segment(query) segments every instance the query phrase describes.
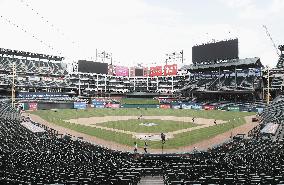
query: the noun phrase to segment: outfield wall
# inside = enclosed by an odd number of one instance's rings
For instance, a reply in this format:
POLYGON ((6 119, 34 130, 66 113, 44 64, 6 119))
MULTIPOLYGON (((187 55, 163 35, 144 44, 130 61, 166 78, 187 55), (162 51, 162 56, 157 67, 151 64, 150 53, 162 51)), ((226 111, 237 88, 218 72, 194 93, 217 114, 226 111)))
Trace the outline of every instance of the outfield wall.
POLYGON ((180 103, 176 102, 173 102, 169 104, 123 104, 115 103, 100 101, 93 101, 92 104, 88 104, 85 102, 65 102, 60 103, 52 102, 31 102, 19 103, 19 104, 23 109, 24 110, 38 110, 61 109, 75 109, 98 108, 139 108, 143 109, 147 108, 174 109, 184 109, 205 110, 209 110, 207 111, 214 110, 234 111, 237 112, 255 112, 260 113, 264 110, 263 109, 262 107, 250 107, 239 105, 241 106, 222 106, 204 105, 192 102, 184 102, 180 103))
POLYGON ((23 110, 42 110, 59 109, 73 109, 74 107, 74 106, 73 102, 63 103, 47 102, 26 102, 24 103, 19 103, 23 110))
POLYGON ((124 104, 119 106, 122 108, 160 108, 160 105, 158 104, 124 104))

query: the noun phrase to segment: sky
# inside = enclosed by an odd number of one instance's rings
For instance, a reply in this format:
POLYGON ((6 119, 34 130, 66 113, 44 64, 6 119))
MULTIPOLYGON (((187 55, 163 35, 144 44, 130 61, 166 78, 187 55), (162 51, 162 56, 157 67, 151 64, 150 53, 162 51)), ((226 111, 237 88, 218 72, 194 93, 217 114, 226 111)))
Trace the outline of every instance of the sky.
POLYGON ((266 25, 276 45, 284 44, 283 24, 284 16, 282 12, 284 8, 284 0, 118 0, 17 0, 0 0, 0 48, 12 49, 54 55, 59 55, 65 57, 65 61, 70 62, 80 59, 89 60, 94 60, 97 51, 105 51, 112 54, 114 64, 130 66, 140 63, 146 65, 163 64, 166 58, 166 54, 183 50, 185 59, 184 64, 192 64, 192 46, 199 44, 210 42, 214 39, 218 41, 237 37, 239 41, 239 58, 260 57, 262 63, 274 68, 278 59, 277 53, 265 31, 262 25, 266 25))

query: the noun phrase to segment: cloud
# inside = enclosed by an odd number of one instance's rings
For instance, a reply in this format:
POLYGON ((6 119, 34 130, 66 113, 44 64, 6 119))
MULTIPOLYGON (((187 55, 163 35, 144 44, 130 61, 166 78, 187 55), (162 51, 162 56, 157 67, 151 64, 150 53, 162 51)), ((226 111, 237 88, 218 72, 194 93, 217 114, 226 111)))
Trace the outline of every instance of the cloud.
MULTIPOLYGON (((261 27, 262 19, 258 16, 261 12, 262 8, 258 6, 257 1, 249 0, 221 0, 220 11, 227 7, 234 9, 225 15, 231 22, 226 22, 222 17, 218 20, 212 20, 206 12, 197 16, 195 14, 189 15, 186 11, 174 8, 170 6, 154 4, 141 0, 120 0, 122 1, 108 0, 103 1, 95 0, 87 0, 81 1, 63 0, 59 1, 53 0, 45 1, 29 0, 22 0, 31 6, 27 8, 25 4, 17 0, 7 0, 1 1, 0 14, 8 18, 21 27, 25 28, 30 33, 25 33, 18 28, 10 25, 2 19, 0 19, 1 33, 0 37, 1 41, 1 47, 51 54, 57 54, 61 52, 65 56, 71 61, 79 59, 86 59, 95 58, 95 53, 96 49, 109 51, 113 53, 114 60, 122 63, 126 65, 133 65, 138 62, 149 63, 155 62, 160 63, 165 61, 166 53, 175 52, 183 49, 187 64, 191 62, 191 49, 193 45, 207 42, 213 39, 218 40, 239 37, 240 43, 240 58, 246 57, 261 56, 265 53, 265 61, 270 61, 268 56, 274 57, 273 50, 270 43, 261 27), (52 45, 52 49, 30 36, 35 35, 46 43, 52 45), (237 19, 232 19, 233 15, 236 15, 237 19), (206 23, 202 21, 206 17, 206 23), (248 22, 251 20, 257 20, 253 22, 248 22)), ((283 7, 283 1, 275 0, 269 6, 270 15, 278 15, 282 11, 278 7, 283 7)), ((276 32, 271 29, 275 38, 283 39, 282 32, 276 32)), ((194 9, 195 4, 189 2, 190 10, 194 9)), ((264 20, 268 22, 271 18, 267 17, 264 20)), ((280 19, 282 16, 275 16, 275 19, 280 19)), ((276 25, 280 31, 281 25, 276 25)), ((272 22, 269 28, 274 26, 272 22)), ((178 6, 186 6, 182 4, 178 6)))
POLYGON ((220 2, 235 10, 235 11, 241 19, 248 20, 261 20, 261 21, 265 20, 271 16, 279 14, 281 14, 284 7, 284 1, 282 0, 274 0, 270 1, 264 2, 253 0, 220 0, 220 2), (262 2, 264 5, 261 6, 262 2), (264 4, 267 3, 268 2, 268 4, 264 4))
POLYGON ((252 0, 220 0, 221 3, 223 3, 228 6, 232 8, 241 8, 251 6, 253 2, 252 0))

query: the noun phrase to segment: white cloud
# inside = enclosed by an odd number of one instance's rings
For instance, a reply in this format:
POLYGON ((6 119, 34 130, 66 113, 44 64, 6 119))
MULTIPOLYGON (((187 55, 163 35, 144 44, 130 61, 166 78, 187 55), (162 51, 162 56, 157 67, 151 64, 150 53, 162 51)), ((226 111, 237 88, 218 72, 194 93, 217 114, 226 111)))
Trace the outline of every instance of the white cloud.
POLYGON ((271 6, 269 7, 269 11, 274 14, 283 13, 284 5, 284 0, 273 0, 271 6))
MULTIPOLYGON (((114 60, 129 65, 139 62, 149 63, 156 62, 163 62, 166 53, 183 49, 187 63, 191 62, 191 48, 194 44, 203 43, 213 39, 221 40, 238 36, 240 41, 240 58, 247 57, 264 56, 264 62, 268 63, 274 56, 270 41, 267 38, 260 25, 255 23, 248 25, 247 20, 255 19, 261 21, 262 17, 258 17, 262 9, 255 5, 256 1, 250 0, 219 0, 233 9, 232 14, 237 14, 239 19, 235 22, 225 23, 221 19, 218 24, 213 23, 205 24, 198 20, 205 17, 210 21, 210 16, 204 14, 193 17, 188 16, 185 12, 166 6, 155 6, 142 0, 120 0, 122 1, 108 0, 103 1, 95 0, 85 0, 81 1, 63 0, 59 1, 53 0, 46 1, 42 0, 22 0, 27 3, 32 7, 26 7, 26 5, 19 0, 2 0, 0 3, 0 14, 10 19, 19 26, 28 30, 28 34, 0 19, 0 31, 1 47, 15 49, 51 54, 57 54, 61 52, 69 58, 76 59, 80 58, 83 59, 94 58, 96 49, 106 50, 113 53, 114 60), (34 34, 46 43, 51 44, 54 50, 34 39, 30 34, 34 34), (43 19, 38 16, 35 12, 39 12, 43 19), (34 11, 30 10, 33 6, 34 11)), ((274 0, 269 7, 269 14, 279 15, 281 11, 278 7, 283 7, 283 1, 279 0, 274 0)), ((194 9, 194 3, 191 7, 194 9)))
POLYGON ((268 5, 264 5, 262 6, 258 5, 265 2, 254 0, 221 0, 219 1, 223 3, 229 7, 235 10, 239 17, 246 20, 265 20, 271 16, 279 14, 281 14, 284 7, 284 1, 282 0, 277 0, 267 1, 266 4, 268 1, 268 5))
POLYGON ((221 2, 232 8, 241 8, 249 6, 252 4, 252 0, 220 0, 220 2, 221 2))

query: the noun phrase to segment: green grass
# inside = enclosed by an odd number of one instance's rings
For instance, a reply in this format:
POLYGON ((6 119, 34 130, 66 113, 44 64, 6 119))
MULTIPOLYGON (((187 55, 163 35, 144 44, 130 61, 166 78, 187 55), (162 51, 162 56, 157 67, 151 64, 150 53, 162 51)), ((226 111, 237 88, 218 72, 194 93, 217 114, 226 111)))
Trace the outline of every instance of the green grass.
MULTIPOLYGON (((209 139, 217 135, 228 131, 234 127, 240 126, 245 123, 244 116, 252 115, 255 113, 241 112, 228 112, 215 110, 211 111, 202 111, 190 110, 156 109, 139 109, 141 110, 133 109, 102 109, 74 110, 67 109, 65 110, 57 110, 57 112, 49 110, 41 110, 30 113, 38 115, 44 119, 57 125, 61 126, 83 133, 100 138, 105 140, 112 141, 126 145, 133 146, 134 141, 136 141, 140 147, 143 147, 144 142, 140 140, 137 140, 128 134, 114 132, 100 129, 88 126, 81 125, 70 123, 63 121, 69 119, 83 117, 106 116, 111 115, 126 116, 133 115, 137 116, 142 114, 151 116, 186 116, 204 118, 208 118, 222 120, 226 120, 229 122, 222 124, 218 125, 200 129, 189 132, 184 133, 176 134, 174 138, 167 141, 164 147, 168 149, 172 148, 176 148, 189 145, 205 140, 209 139)), ((161 143, 156 141, 149 141, 148 143, 150 148, 161 148, 161 143)), ((171 127, 176 127, 178 126, 168 125, 164 129, 171 129, 171 127)), ((113 127, 114 126, 119 123, 113 123, 113 127)), ((153 130, 153 127, 148 128, 153 130)), ((175 124, 177 125, 181 123, 175 124)))
POLYGON ((114 128, 116 129, 130 131, 140 133, 152 133, 169 132, 194 127, 198 125, 191 123, 187 122, 183 122, 167 120, 148 120, 142 119, 144 120, 140 120, 134 119, 136 120, 127 120, 113 121, 102 123, 95 124, 97 125, 106 127, 110 128, 114 128), (140 124, 142 123, 156 123, 157 125, 149 127, 141 125, 140 124))
POLYGON ((121 100, 121 104, 159 104, 159 101, 155 99, 139 98, 124 98, 122 99, 121 100))
POLYGON ((212 110, 208 111, 204 110, 180 109, 156 109, 158 108, 148 109, 123 108, 115 109, 96 109, 92 108, 92 109, 83 110, 67 109, 60 109, 56 111, 50 110, 39 110, 32 113, 41 116, 46 116, 64 120, 80 118, 96 117, 109 116, 140 116, 141 114, 144 116, 167 116, 188 117, 205 118, 212 119, 225 120, 229 120, 235 118, 242 117, 255 114, 256 113, 244 112, 233 112, 217 110, 212 110))
MULTIPOLYGON (((246 121, 242 118, 238 121, 231 121, 227 123, 221 124, 214 126, 203 128, 189 132, 182 133, 174 135, 175 137, 176 138, 167 141, 165 148, 176 148, 184 146, 189 145, 205 140, 212 138, 217 135, 221 134, 232 129, 232 128, 240 126, 244 124, 245 122, 246 121)), ((154 144, 155 146, 156 148, 156 144, 154 144)))

